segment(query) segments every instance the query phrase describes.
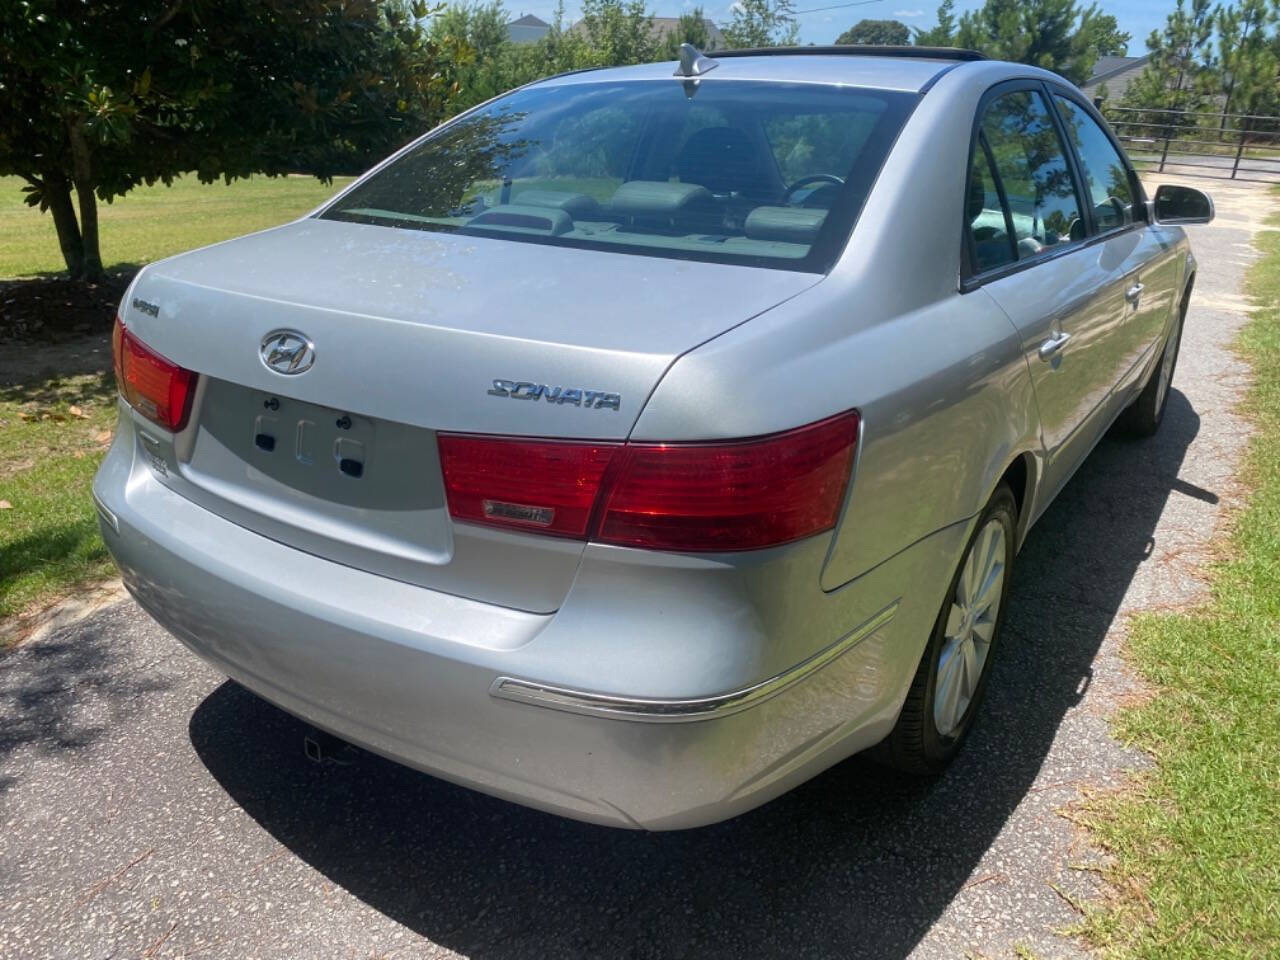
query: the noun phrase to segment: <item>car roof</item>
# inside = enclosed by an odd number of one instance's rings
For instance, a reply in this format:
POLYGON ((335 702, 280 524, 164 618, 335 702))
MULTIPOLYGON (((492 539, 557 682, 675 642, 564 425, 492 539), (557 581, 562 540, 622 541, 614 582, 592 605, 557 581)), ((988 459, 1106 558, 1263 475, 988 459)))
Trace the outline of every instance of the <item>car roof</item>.
MULTIPOLYGON (((929 87, 938 76, 962 64, 961 60, 939 57, 865 55, 854 53, 777 53, 761 55, 732 55, 717 59, 715 52, 703 55, 717 62, 717 67, 702 78, 708 81, 735 80, 835 84, 863 88, 917 93, 929 87)), ((673 78, 675 60, 631 66, 593 69, 556 76, 540 82, 538 86, 673 78)))

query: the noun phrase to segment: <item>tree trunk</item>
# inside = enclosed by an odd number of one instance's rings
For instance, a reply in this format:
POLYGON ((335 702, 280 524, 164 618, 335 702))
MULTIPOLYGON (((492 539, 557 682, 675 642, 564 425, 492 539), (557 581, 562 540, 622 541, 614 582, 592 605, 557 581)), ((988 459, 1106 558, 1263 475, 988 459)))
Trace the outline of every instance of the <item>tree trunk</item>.
POLYGON ((84 275, 84 249, 82 236, 71 197, 70 184, 59 176, 49 175, 44 178, 42 186, 43 194, 53 218, 61 250, 71 279, 81 279, 84 275))
POLYGON ((74 171, 73 179, 78 201, 83 252, 82 278, 93 283, 105 279, 99 245, 98 221, 92 171, 90 147, 86 139, 79 118, 68 117, 68 128, 74 171))
POLYGON ((1235 59, 1227 62, 1229 79, 1225 92, 1225 98, 1221 118, 1219 134, 1220 142, 1225 131, 1228 115, 1232 104, 1232 100, 1237 78, 1238 69, 1241 62, 1241 52, 1249 40, 1252 28, 1251 22, 1245 28, 1243 35, 1240 39, 1235 59))
POLYGON ((1235 77, 1233 75, 1225 91, 1225 98, 1221 118, 1219 132, 1219 140, 1221 141, 1224 135, 1235 85, 1235 77))
POLYGON ((77 179, 75 184, 79 208, 83 251, 83 278, 91 282, 99 282, 106 278, 100 253, 97 209, 93 186, 77 179))

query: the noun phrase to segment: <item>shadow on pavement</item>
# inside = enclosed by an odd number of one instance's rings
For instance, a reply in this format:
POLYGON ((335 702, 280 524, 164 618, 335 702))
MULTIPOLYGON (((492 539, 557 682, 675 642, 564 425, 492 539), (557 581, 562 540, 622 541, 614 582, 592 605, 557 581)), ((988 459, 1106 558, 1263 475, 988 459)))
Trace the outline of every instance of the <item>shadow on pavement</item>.
MULTIPOLYGON (((0 738, 0 798, 18 779, 6 762, 11 754, 30 747, 50 755, 85 749, 128 719, 146 712, 147 695, 170 688, 173 681, 152 671, 131 668, 127 657, 105 633, 99 620, 79 631, 57 630, 43 639, 28 642, 7 653, 0 651, 0 738)), ((56 534, 52 543, 76 546, 84 535, 69 528, 56 534)), ((0 572, 5 571, 7 559, 4 551, 0 551, 0 572)))
POLYGON ((202 760, 236 802, 288 849, 367 904, 444 947, 475 957, 801 955, 818 948, 826 955, 892 957, 906 955, 945 909, 1035 780, 1066 711, 1078 703, 1091 680, 1093 661, 1137 568, 1152 554, 1153 532, 1171 491, 1209 499, 1215 495, 1175 479, 1200 420, 1181 393, 1173 392, 1159 437, 1142 442, 1106 438, 1031 534, 1020 557, 1005 639, 982 717, 965 751, 945 775, 932 783, 908 780, 855 757, 765 807, 727 823, 677 834, 637 834, 580 824, 485 797, 361 752, 352 766, 316 766, 302 757, 303 724, 229 682, 201 703, 190 723, 190 737, 202 760))

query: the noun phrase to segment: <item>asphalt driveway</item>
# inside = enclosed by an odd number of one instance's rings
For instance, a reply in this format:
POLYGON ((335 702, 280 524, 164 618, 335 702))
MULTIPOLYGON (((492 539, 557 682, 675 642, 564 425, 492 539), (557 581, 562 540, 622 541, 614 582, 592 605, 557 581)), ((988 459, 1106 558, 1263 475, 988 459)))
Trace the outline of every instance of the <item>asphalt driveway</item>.
POLYGON ((856 758, 759 810, 718 827, 650 836, 582 825, 490 799, 356 751, 347 765, 309 763, 302 754, 303 725, 201 665, 126 599, 18 649, 0 663, 0 956, 20 958, 197 957, 337 958, 467 956, 496 960, 530 957, 918 957, 1007 956, 1021 943, 1042 957, 1075 956, 1080 947, 1054 932, 1074 921, 1068 899, 1092 893, 1090 847, 1059 811, 1088 788, 1119 783, 1144 761, 1108 737, 1106 717, 1134 686, 1116 652, 1130 611, 1192 603, 1204 588, 1197 574, 1216 525, 1237 494, 1232 478, 1248 432, 1231 410, 1248 374, 1227 348, 1244 317, 1240 286, 1268 200, 1259 189, 1214 184, 1219 222, 1192 232, 1201 271, 1165 424, 1153 441, 1105 440, 1033 532, 1019 560, 1008 630, 983 717, 961 759, 936 783, 903 779, 856 758))

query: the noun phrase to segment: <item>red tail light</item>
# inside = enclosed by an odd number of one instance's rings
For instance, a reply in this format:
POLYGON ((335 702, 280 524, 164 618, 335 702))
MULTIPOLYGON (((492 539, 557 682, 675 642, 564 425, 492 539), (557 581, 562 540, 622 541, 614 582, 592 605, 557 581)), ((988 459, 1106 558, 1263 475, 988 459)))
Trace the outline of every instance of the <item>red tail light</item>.
POLYGON ((586 535, 591 513, 604 472, 619 449, 619 445, 528 440, 441 434, 438 439, 450 513, 456 519, 504 527, 520 527, 546 533, 582 538, 586 535))
POLYGON ((858 414, 850 412, 796 430, 743 441, 703 443, 588 443, 513 439, 441 434, 439 443, 450 512, 454 519, 630 546, 688 552, 749 550, 786 543, 831 529, 837 521, 852 466, 858 431, 858 414))
POLYGON ((173 431, 181 430, 186 424, 194 391, 196 375, 153 352, 127 330, 118 317, 115 323, 112 342, 115 373, 120 391, 128 403, 150 420, 173 431))

